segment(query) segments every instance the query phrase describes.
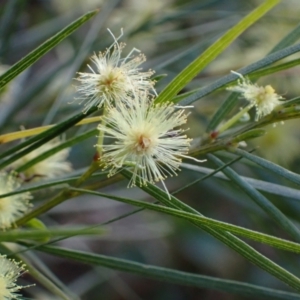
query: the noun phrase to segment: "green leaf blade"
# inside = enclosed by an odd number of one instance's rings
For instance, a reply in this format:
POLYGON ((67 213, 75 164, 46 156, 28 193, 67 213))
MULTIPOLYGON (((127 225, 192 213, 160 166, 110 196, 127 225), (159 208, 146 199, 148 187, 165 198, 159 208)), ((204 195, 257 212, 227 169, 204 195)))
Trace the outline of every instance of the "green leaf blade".
POLYGON ((256 297, 262 297, 262 299, 276 299, 295 300, 300 299, 300 295, 298 294, 266 288, 246 283, 239 282, 231 280, 226 280, 218 278, 190 273, 171 269, 149 265, 118 258, 96 254, 91 254, 84 252, 49 246, 42 246, 37 248, 37 250, 89 264, 96 265, 140 275, 158 280, 179 284, 187 285, 202 288, 214 289, 226 292, 252 297, 252 299, 256 299, 256 297))
POLYGON ((228 31, 219 39, 212 45, 201 55, 197 58, 178 75, 175 78, 158 96, 155 101, 157 103, 162 103, 170 100, 188 83, 202 70, 212 61, 228 47, 239 35, 260 18, 265 14, 272 8, 279 3, 279 0, 267 0, 261 5, 243 19, 236 25, 228 31))
MULTIPOLYGON (((282 59, 300 51, 300 44, 295 44, 297 45, 290 46, 274 53, 270 54, 262 59, 254 63, 242 68, 236 71, 243 75, 246 75, 253 72, 268 66, 282 59)), ((196 101, 225 86, 233 82, 237 79, 237 76, 233 74, 229 74, 200 89, 189 95, 182 100, 181 96, 174 99, 180 99, 180 105, 189 105, 196 101)), ((173 102, 176 103, 178 102, 173 102)))
POLYGON ((76 188, 69 188, 82 193, 86 193, 103 197, 124 203, 125 203, 146 209, 167 214, 184 219, 188 221, 192 221, 218 229, 230 232, 271 246, 291 252, 300 253, 300 244, 292 242, 275 237, 255 231, 251 230, 238 226, 202 216, 198 214, 194 214, 185 212, 184 211, 167 207, 149 203, 116 196, 111 195, 84 189, 76 188))
MULTIPOLYGON (((199 224, 192 222, 194 224, 214 237, 226 245, 231 248, 255 265, 269 273, 294 288, 295 290, 300 291, 300 279, 275 263, 235 236, 232 234, 223 230, 218 230, 206 225, 199 224)), ((169 199, 168 195, 163 191, 156 186, 150 183, 146 186, 140 186, 143 190, 168 207, 180 209, 186 212, 192 213, 196 214, 201 215, 199 212, 181 201, 175 197, 171 195, 171 199, 169 199)), ((130 171, 123 169, 121 174, 128 179, 130 179, 132 175, 130 171)), ((137 179, 137 186, 141 185, 137 179)))
POLYGON ((94 10, 84 15, 76 20, 68 26, 49 39, 15 64, 6 72, 0 76, 0 89, 2 88, 10 81, 35 62, 54 47, 72 33, 91 18, 98 13, 98 10, 94 10))
MULTIPOLYGON (((221 122, 227 114, 231 111, 234 106, 234 101, 238 97, 232 93, 224 102, 215 113, 207 127, 207 132, 214 130, 221 122)), ((300 25, 299 25, 286 36, 271 50, 269 54, 271 54, 281 50, 286 47, 291 45, 299 38, 300 30, 300 25)), ((299 60, 293 60, 295 61, 284 63, 279 66, 272 67, 267 70, 257 71, 256 76, 258 77, 275 72, 298 65, 299 60)))
POLYGON ((105 233, 105 229, 99 227, 97 228, 73 228, 67 229, 69 228, 60 229, 62 228, 41 229, 11 230, 2 232, 0 236, 0 242, 16 241, 22 239, 29 239, 38 240, 47 239, 55 237, 67 236, 90 235, 101 235, 105 233))
POLYGON ((259 157, 241 149, 235 149, 234 152, 239 155, 242 156, 266 169, 267 169, 285 178, 290 181, 300 185, 300 175, 292 172, 280 166, 265 159, 259 157))
MULTIPOLYGON (((254 202, 258 205, 280 226, 293 237, 296 241, 300 242, 300 232, 298 228, 274 205, 270 201, 244 180, 235 172, 231 168, 227 167, 222 172, 230 179, 242 189, 254 202)), ((223 165, 223 162, 212 154, 208 154, 209 159, 215 163, 219 167, 223 165)))
POLYGON ((231 93, 229 97, 225 100, 217 110, 213 116, 207 127, 206 132, 210 132, 216 129, 217 127, 222 121, 227 114, 234 108, 236 103, 238 99, 238 97, 237 93, 231 93))

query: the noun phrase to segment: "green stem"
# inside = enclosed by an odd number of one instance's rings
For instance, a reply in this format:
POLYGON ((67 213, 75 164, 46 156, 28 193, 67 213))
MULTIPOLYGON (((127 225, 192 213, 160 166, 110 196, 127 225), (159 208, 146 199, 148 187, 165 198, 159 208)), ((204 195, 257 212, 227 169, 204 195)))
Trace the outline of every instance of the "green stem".
POLYGON ((76 197, 76 196, 80 194, 78 192, 70 191, 67 189, 65 189, 56 196, 44 204, 34 209, 15 222, 15 225, 18 227, 25 224, 30 220, 47 211, 59 204, 70 198, 76 197))
POLYGON ((246 113, 253 107, 253 104, 251 103, 240 111, 240 112, 235 115, 224 124, 220 126, 221 127, 217 130, 219 134, 223 132, 232 126, 246 113))
POLYGON ((99 166, 99 162, 94 160, 90 166, 85 173, 82 174, 80 178, 76 179, 78 180, 71 186, 77 187, 79 186, 89 178, 90 178, 91 175, 100 168, 99 166))
MULTIPOLYGON (((103 150, 104 133, 104 132, 102 129, 99 133, 97 146, 96 146, 98 154, 99 159, 101 159, 102 154, 103 150)), ((104 106, 103 112, 101 120, 102 125, 105 126, 106 126, 106 120, 105 116, 107 115, 107 111, 108 111, 106 107, 104 106)))

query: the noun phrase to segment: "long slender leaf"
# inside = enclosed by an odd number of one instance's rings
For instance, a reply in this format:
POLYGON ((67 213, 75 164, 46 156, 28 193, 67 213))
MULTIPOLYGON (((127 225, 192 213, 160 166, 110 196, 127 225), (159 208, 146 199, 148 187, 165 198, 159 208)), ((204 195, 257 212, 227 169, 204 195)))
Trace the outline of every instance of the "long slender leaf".
MULTIPOLYGON (((35 253, 27 251, 25 260, 26 259, 29 260, 34 263, 35 268, 41 271, 41 273, 47 277, 52 282, 61 290, 67 295, 69 295, 69 298, 73 300, 79 300, 76 295, 74 295, 73 291, 70 290, 68 286, 61 281, 49 268, 40 257, 35 253)), ((16 255, 21 257, 21 261, 24 261, 24 257, 25 255, 19 255, 19 253, 16 255)), ((10 250, 6 252, 8 252, 8 256, 10 256, 11 251, 10 250)), ((28 265, 27 261, 26 260, 26 265, 28 265)), ((32 273, 29 270, 30 274, 32 273)))
POLYGON ((224 118, 235 106, 238 100, 238 96, 239 97, 237 93, 231 93, 221 105, 214 114, 212 118, 207 127, 206 132, 209 132, 213 130, 221 123, 224 118))
POLYGON ((14 147, 8 150, 1 154, 0 155, 0 159, 11 154, 12 153, 16 153, 0 164, 0 169, 5 167, 30 152, 34 150, 55 137, 61 134, 68 129, 89 115, 97 110, 97 108, 91 108, 86 114, 80 113, 68 119, 37 135, 14 147), (26 148, 19 152, 17 152, 23 148, 26 148))
MULTIPOLYGON (((184 190, 189 187, 193 186, 195 184, 205 180, 221 171, 227 166, 229 166, 240 160, 243 157, 238 157, 230 161, 225 165, 214 170, 211 169, 211 172, 205 176, 204 176, 193 181, 185 185, 178 189, 174 192, 172 192, 172 195, 175 195, 180 192, 184 190)), ((194 166, 196 167, 198 167, 199 166, 194 166)), ((182 163, 181 166, 183 165, 182 163)), ((191 165, 193 166, 195 165, 191 165)))
POLYGON ((279 0, 267 0, 261 5, 243 19, 236 25, 228 31, 217 41, 211 46, 201 55, 197 58, 179 74, 175 78, 159 95, 156 99, 156 103, 160 103, 164 102, 169 101, 181 90, 202 70, 221 53, 244 31, 272 8, 279 3, 279 0))
MULTIPOLYGON (((275 206, 265 197, 261 194, 254 188, 240 177, 237 173, 232 170, 231 168, 227 167, 222 172, 227 176, 235 183, 253 200, 275 221, 287 232, 297 241, 300 241, 300 233, 298 228, 275 206)), ((208 154, 209 159, 213 161, 216 165, 220 166, 224 165, 222 161, 211 154, 208 154)))
POLYGON ((92 254, 84 252, 71 250, 50 246, 42 246, 37 248, 40 251, 86 263, 94 265, 99 265, 104 267, 137 274, 157 280, 160 280, 178 284, 188 285, 196 287, 214 289, 226 292, 252 297, 252 299, 258 297, 263 297, 263 299, 294 299, 292 300, 300 299, 300 295, 266 288, 258 286, 231 280, 227 280, 201 275, 184 272, 140 263, 118 258, 114 258, 109 256, 92 254))
POLYGON ((70 84, 73 78, 75 73, 80 67, 87 56, 92 50, 93 44, 97 39, 99 35, 100 31, 102 27, 105 23, 107 19, 111 14, 112 10, 117 6, 120 0, 112 0, 108 1, 104 1, 102 7, 101 6, 101 11, 97 17, 93 21, 92 25, 90 29, 83 40, 78 52, 74 60, 70 66, 68 72, 64 78, 63 83, 54 103, 48 111, 44 119, 43 124, 46 125, 51 123, 54 117, 59 109, 61 105, 68 95, 67 90, 63 87, 70 84))
MULTIPOLYGON (((241 178, 255 188, 261 191, 267 192, 271 194, 276 195, 282 196, 281 200, 285 200, 282 197, 285 197, 297 200, 300 200, 300 194, 298 189, 296 189, 280 185, 281 184, 276 184, 243 176, 240 176, 241 178)), ((209 168, 183 163, 180 168, 191 170, 203 174, 208 174, 204 177, 210 176, 210 174, 215 173, 216 170, 209 168)), ((220 172, 216 174, 213 174, 214 177, 219 178, 225 180, 231 180, 226 176, 220 172)), ((227 163, 223 166, 226 167, 227 163)), ((221 167, 217 169, 218 171, 221 167)))
POLYGON ((284 62, 275 66, 273 66, 261 69, 251 73, 247 76, 251 79, 252 78, 260 78, 260 77, 272 74, 288 69, 298 66, 300 64, 300 60, 299 58, 286 62, 284 62))
POLYGON ((13 101, 9 102, 3 111, 0 111, 0 127, 4 126, 7 122, 13 118, 19 111, 29 103, 34 100, 37 95, 46 87, 48 86, 49 82, 57 76, 59 72, 67 66, 74 57, 56 66, 53 66, 51 70, 47 70, 46 74, 39 74, 35 76, 32 80, 33 84, 27 87, 26 91, 22 91, 22 96, 17 101, 13 101))
MULTIPOLYGON (((208 226, 202 225, 192 222, 194 224, 219 240, 237 252, 251 262, 282 281, 291 286, 300 292, 300 279, 286 270, 282 268, 275 263, 264 256, 250 246, 246 243, 236 237, 232 234, 228 232, 214 229, 208 226)), ((168 207, 179 209, 183 210, 183 211, 195 214, 195 213, 201 215, 198 211, 192 208, 172 195, 170 201, 167 194, 156 186, 149 183, 147 186, 143 186, 137 178, 137 185, 141 187, 143 190, 168 207)), ((121 174, 128 179, 130 179, 132 175, 131 171, 126 170, 122 170, 121 174)))
POLYGON ((21 166, 17 169, 14 171, 18 172, 22 172, 27 169, 51 156, 60 151, 64 149, 72 146, 84 140, 97 135, 98 131, 97 129, 93 129, 89 131, 82 134, 78 136, 72 137, 74 138, 67 140, 69 141, 64 142, 57 146, 45 152, 40 155, 29 161, 25 164, 21 166))
POLYGON ((22 239, 46 239, 54 237, 62 236, 95 235, 99 235, 105 233, 105 229, 97 227, 99 228, 72 228, 70 229, 66 228, 48 229, 16 230, 12 230, 1 232, 0 239, 1 242, 8 241, 14 241, 22 239))
MULTIPOLYGON (((32 49, 54 35, 69 24, 78 17, 78 8, 74 7, 74 9, 58 16, 54 16, 50 19, 45 20, 41 23, 36 24, 32 26, 26 30, 14 32, 14 36, 11 37, 11 43, 15 46, 11 50, 13 54, 29 49, 32 49)), ((20 3, 25 1, 19 0, 20 3)))
POLYGON ((132 200, 127 198, 110 195, 85 189, 75 188, 69 188, 72 190, 79 191, 82 193, 86 193, 103 197, 118 201, 124 203, 167 214, 181 218, 186 220, 195 222, 209 226, 213 228, 224 230, 237 234, 241 236, 249 238, 254 240, 277 248, 298 253, 300 253, 300 244, 292 242, 255 231, 247 229, 242 227, 219 221, 196 214, 189 213, 179 210, 161 206, 141 201, 132 200))
MULTIPOLYGON (((241 74, 246 75, 255 71, 263 68, 271 64, 276 62, 281 59, 291 55, 300 51, 300 43, 283 49, 267 56, 264 58, 256 62, 236 71, 241 74)), ((198 91, 190 95, 184 99, 180 101, 180 105, 189 105, 194 102, 198 100, 220 88, 225 86, 234 81, 237 80, 237 75, 233 74, 229 74, 224 76, 218 80, 214 81, 213 83, 202 88, 198 91)), ((173 102, 176 103, 178 102, 173 102)))
POLYGON ((53 282, 35 267, 32 265, 31 261, 27 259, 27 257, 22 256, 22 262, 26 263, 26 268, 32 277, 34 278, 42 285, 52 293, 65 300, 70 300, 70 299, 71 295, 73 297, 71 299, 78 300, 80 299, 71 293, 67 294, 62 290, 53 282))
MULTIPOLYGON (((289 100, 283 102, 280 106, 280 108, 284 107, 288 107, 294 105, 294 104, 298 104, 300 101, 300 97, 296 97, 294 98, 293 98, 289 100)), ((277 107, 274 109, 277 110, 277 107)))
MULTIPOLYGON (((217 127, 227 114, 231 111, 234 106, 237 96, 232 93, 224 102, 218 109, 213 116, 207 127, 207 132, 211 131, 217 127)), ((282 49, 291 45, 297 40, 299 39, 300 33, 300 24, 276 45, 269 53, 269 55, 278 51, 282 50, 282 49)), ((278 66, 276 66, 270 69, 268 73, 267 70, 258 72, 256 75, 258 77, 275 72, 283 69, 278 66)), ((289 62, 282 64, 288 68, 295 65, 299 64, 298 59, 294 62, 289 62)))
POLYGON ((263 167, 264 168, 269 170, 299 185, 300 185, 300 175, 290 171, 280 166, 265 159, 261 158, 241 149, 235 149, 234 152, 235 153, 246 158, 251 161, 263 167))
POLYGON ((59 32, 51 38, 49 39, 18 62, 11 67, 7 72, 0 76, 0 89, 4 87, 6 84, 35 62, 54 47, 68 36, 91 18, 98 13, 98 10, 95 10, 84 15, 76 20, 64 29, 59 32))
MULTIPOLYGON (((290 61, 279 64, 275 66, 267 67, 247 74, 247 76, 251 79, 256 79, 261 77, 264 76, 272 74, 294 67, 298 66, 300 63, 300 59, 295 59, 290 61)), ((186 98, 197 93, 202 91, 202 88, 198 88, 178 95, 173 98, 172 102, 176 103, 180 102, 186 98)), ((233 107, 235 105, 230 103, 231 102, 236 99, 226 99, 222 105, 225 105, 223 109, 227 109, 226 106, 229 105, 228 109, 228 113, 233 107)), ((215 126, 210 125, 210 129, 208 130, 206 131, 210 131, 218 125, 217 123, 215 126)), ((228 97, 239 96, 234 93, 233 93, 228 97)), ((283 102, 283 104, 286 104, 289 100, 283 102)), ((228 86, 231 84, 228 84, 224 86, 228 86)), ((220 114, 220 112, 217 113, 220 114)))
MULTIPOLYGON (((3 198, 19 194, 26 192, 31 192, 51 187, 60 186, 59 188, 68 187, 68 183, 72 183, 80 178, 82 174, 87 170, 83 169, 79 171, 81 172, 73 172, 69 174, 70 175, 54 179, 50 179, 44 180, 29 184, 23 185, 18 189, 8 193, 2 194, 1 193, 0 197, 3 198)), ((105 175, 105 179, 107 179, 107 175, 109 171, 102 171, 100 172, 95 172, 92 176, 91 174, 91 178, 104 177, 105 175)))
MULTIPOLYGON (((99 224, 88 227, 87 228, 87 229, 94 228, 98 228, 98 226, 102 226, 110 224, 114 222, 118 221, 135 214, 144 210, 144 208, 139 208, 124 214, 122 214, 114 218, 108 220, 99 224)), ((24 253, 37 248, 41 246, 44 246, 54 244, 65 239, 75 236, 75 235, 68 235, 70 236, 65 236, 54 239, 46 242, 28 246, 27 248, 19 251, 14 254, 24 253)), ((76 235, 81 235, 80 234, 80 233, 76 233, 76 235)), ((32 253, 32 251, 30 254, 26 254, 29 255, 33 254, 32 253)), ((18 242, 22 244, 24 242, 18 242)), ((1 249, 1 243, 0 245, 0 251, 1 249)))

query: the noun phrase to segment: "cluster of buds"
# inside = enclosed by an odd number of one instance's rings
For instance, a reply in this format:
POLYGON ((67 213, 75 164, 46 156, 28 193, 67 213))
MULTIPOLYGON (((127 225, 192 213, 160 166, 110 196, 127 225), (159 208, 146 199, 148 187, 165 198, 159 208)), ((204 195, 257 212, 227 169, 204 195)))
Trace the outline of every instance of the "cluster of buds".
POLYGON ((239 73, 232 71, 232 73, 237 75, 240 79, 238 80, 238 84, 232 87, 226 88, 231 91, 240 93, 250 104, 256 108, 256 112, 255 121, 258 121, 260 118, 269 114, 273 111, 275 107, 281 104, 282 97, 276 93, 274 89, 271 85, 263 86, 259 86, 256 84, 251 83, 249 79, 244 77, 239 73))

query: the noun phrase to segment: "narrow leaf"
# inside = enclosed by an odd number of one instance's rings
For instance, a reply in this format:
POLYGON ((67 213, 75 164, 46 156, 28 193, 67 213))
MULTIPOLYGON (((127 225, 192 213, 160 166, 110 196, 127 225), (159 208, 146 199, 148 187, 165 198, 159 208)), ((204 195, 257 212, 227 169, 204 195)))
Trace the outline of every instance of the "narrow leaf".
POLYGON ((261 5, 256 9, 248 15, 236 25, 227 32, 218 40, 212 45, 201 55, 188 66, 178 75, 175 78, 159 95, 156 100, 156 103, 160 103, 164 102, 169 101, 181 90, 202 70, 212 61, 228 47, 239 35, 254 23, 265 14, 272 8, 279 3, 279 0, 267 0, 261 5))
MULTIPOLYGON (((52 70, 48 70, 44 75, 39 73, 31 80, 32 84, 26 87, 25 91, 22 90, 22 97, 17 99, 17 101, 11 101, 4 109, 0 111, 0 128, 5 126, 9 121, 13 119, 16 114, 24 107, 32 101, 36 99, 36 98, 42 90, 48 86, 52 79, 57 78, 60 71, 70 64, 72 58, 56 66, 52 70)), ((2 143, 2 139, 0 135, 0 140, 2 143)))
POLYGON ((7 72, 0 76, 0 89, 2 88, 10 81, 35 62, 54 47, 68 36, 91 18, 99 12, 96 10, 86 14, 79 18, 68 26, 49 39, 18 62, 11 67, 7 72))
MULTIPOLYGON (((221 230, 217 230, 205 225, 199 224, 192 222, 194 224, 205 231, 213 236, 237 252, 251 262, 282 281, 291 286, 300 292, 300 279, 295 276, 272 261, 261 254, 253 248, 246 243, 236 237, 232 234, 228 232, 221 230)), ((201 215, 199 212, 181 201, 175 197, 171 195, 171 199, 169 199, 168 195, 163 191, 156 186, 150 183, 146 186, 142 185, 137 177, 137 186, 141 186, 143 190, 168 207, 179 209, 183 210, 183 211, 196 214, 201 215)), ((120 173, 128 179, 130 179, 133 174, 129 171, 125 169, 120 173)))
MULTIPOLYGON (((260 60, 236 71, 243 75, 246 75, 255 71, 261 69, 274 63, 282 59, 300 51, 300 44, 290 46, 267 56, 260 60)), ((193 93, 184 99, 180 101, 180 105, 189 105, 194 102, 221 88, 237 80, 237 76, 233 74, 228 74, 208 85, 193 93)), ((176 103, 178 102, 173 102, 176 103)))
MULTIPOLYGON (((289 187, 283 186, 279 184, 272 183, 243 176, 240 176, 241 178, 255 188, 262 191, 270 193, 270 194, 282 196, 280 200, 286 200, 283 197, 291 198, 291 199, 300 200, 300 194, 298 189, 291 188, 289 187)), ((185 163, 181 164, 181 168, 190 170, 204 174, 208 174, 202 178, 204 179, 211 176, 225 180, 231 180, 218 170, 223 169, 227 166, 227 164, 215 170, 210 168, 203 167, 185 163)))
POLYGON ((290 171, 280 166, 265 159, 261 158, 241 149, 236 148, 232 151, 235 153, 246 158, 251 161, 263 167, 264 168, 269 170, 299 185, 300 185, 300 175, 290 171))
POLYGON ((272 74, 288 69, 298 66, 300 63, 300 58, 279 64, 275 66, 264 68, 260 70, 251 73, 247 76, 251 79, 254 78, 260 78, 260 77, 272 74))
POLYGON ((29 275, 33 277, 34 278, 49 291, 53 294, 58 296, 61 299, 66 300, 70 300, 70 297, 72 297, 71 299, 75 300, 79 300, 79 298, 71 293, 70 290, 68 294, 64 291, 48 278, 34 266, 28 258, 24 256, 22 256, 22 260, 26 265, 26 270, 31 274, 29 275))
MULTIPOLYGON (((191 182, 185 185, 178 189, 174 192, 172 192, 172 195, 176 195, 178 193, 195 184, 205 180, 215 175, 225 168, 227 166, 229 166, 240 160, 243 157, 238 157, 234 159, 225 164, 225 165, 214 170, 210 169, 211 171, 206 175, 191 182)), ((180 167, 184 166, 183 167, 187 164, 182 163, 180 167)), ((195 165, 194 165, 190 165, 193 167, 200 167, 195 165)), ((189 164, 187 165, 190 166, 189 164)))
POLYGON ((255 231, 251 230, 238 226, 223 222, 196 214, 189 213, 179 210, 157 205, 141 201, 134 200, 126 198, 115 196, 89 190, 77 188, 69 188, 72 190, 78 191, 82 193, 86 193, 99 196, 107 198, 132 205, 155 211, 164 213, 184 219, 190 221, 192 221, 218 229, 225 230, 239 235, 277 248, 297 253, 300 253, 300 244, 289 241, 282 239, 269 235, 255 231))
POLYGON ((52 237, 67 236, 90 235, 102 235, 106 231, 102 228, 73 228, 69 229, 67 228, 62 229, 60 228, 56 229, 50 228, 52 229, 32 229, 22 230, 16 229, 18 230, 12 230, 1 232, 0 239, 1 243, 2 242, 14 241, 22 239, 32 239, 36 240, 54 238, 52 237))
MULTIPOLYGON (((233 108, 235 103, 234 99, 237 99, 237 96, 232 93, 224 102, 219 108, 213 116, 210 122, 207 127, 207 132, 208 132, 216 128, 224 118, 233 108)), ((300 32, 300 23, 295 29, 284 38, 271 50, 269 54, 271 54, 281 50, 286 47, 291 45, 299 38, 300 32)), ((273 67, 268 70, 259 71, 253 76, 259 77, 276 72, 280 70, 294 66, 299 64, 299 59, 294 61, 285 63, 281 65, 273 67)))
MULTIPOLYGON (((50 179, 44 180, 29 184, 23 185, 18 189, 8 193, 2 194, 0 196, 2 198, 11 196, 19 194, 26 192, 31 192, 39 190, 42 190, 46 188, 53 187, 60 185, 59 189, 60 188, 67 187, 69 183, 72 183, 80 178, 82 174, 86 171, 86 169, 82 169, 80 173, 78 172, 72 172, 69 176, 65 176, 58 178, 54 179, 50 179)), ((92 177, 90 178, 102 177, 106 176, 105 177, 106 180, 107 176, 107 175, 109 171, 102 171, 100 172, 96 172, 90 176, 92 177)))
MULTIPOLYGON (((298 228, 274 205, 265 197, 249 184, 245 181, 235 172, 231 168, 227 167, 222 172, 235 183, 258 205, 287 232, 297 241, 300 241, 300 233, 298 228)), ((209 159, 213 161, 216 165, 221 166, 223 165, 223 162, 212 154, 208 154, 209 159)))
POLYGON ((53 155, 58 152, 66 148, 71 147, 76 144, 82 141, 91 137, 95 137, 99 131, 97 129, 93 129, 80 135, 74 137, 65 142, 63 142, 57 146, 43 153, 31 160, 26 163, 15 170, 17 172, 22 172, 29 168, 53 155))
POLYGON ((187 285, 202 288, 214 289, 226 292, 248 296, 254 299, 261 297, 264 299, 289 299, 293 300, 300 299, 300 295, 283 291, 270 289, 254 285, 231 280, 227 280, 201 275, 165 268, 149 265, 118 258, 114 258, 109 256, 92 254, 84 252, 71 250, 50 246, 42 246, 37 248, 40 251, 93 265, 97 265, 113 269, 136 274, 147 277, 172 283, 187 285))
POLYGON ((208 132, 212 131, 217 128, 217 126, 221 123, 224 118, 235 106, 238 100, 238 94, 236 93, 231 93, 221 105, 217 110, 213 116, 207 127, 206 132, 208 132))
POLYGON ((98 108, 91 108, 86 114, 80 113, 60 123, 41 133, 12 148, 0 154, 0 158, 8 156, 12 153, 15 153, 10 158, 0 164, 0 169, 7 166, 16 160, 29 153, 55 137, 61 134, 69 128, 73 126, 90 114, 96 111, 98 108), (19 151, 24 148, 25 150, 19 151))

